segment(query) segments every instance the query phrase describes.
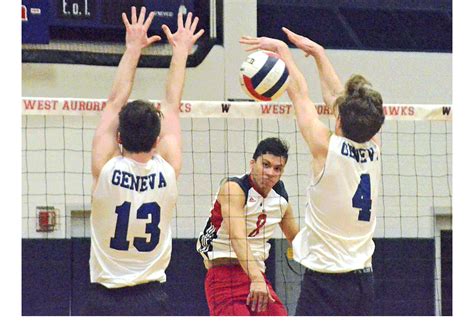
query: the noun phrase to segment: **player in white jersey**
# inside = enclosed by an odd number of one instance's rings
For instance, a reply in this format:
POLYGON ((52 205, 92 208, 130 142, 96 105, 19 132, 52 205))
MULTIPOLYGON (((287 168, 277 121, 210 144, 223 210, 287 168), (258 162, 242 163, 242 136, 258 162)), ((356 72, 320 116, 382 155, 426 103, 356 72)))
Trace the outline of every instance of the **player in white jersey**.
POLYGON ((371 260, 374 251, 373 234, 375 228, 377 197, 381 171, 380 144, 377 134, 385 120, 381 94, 375 91, 364 77, 357 75, 351 77, 344 88, 325 53, 324 47, 283 27, 290 41, 309 55, 313 56, 317 64, 324 101, 336 116, 335 132, 331 132, 319 119, 313 103, 309 98, 306 80, 297 68, 287 44, 277 39, 242 37, 241 43, 250 45, 249 51, 259 48, 277 52, 286 63, 291 79, 288 92, 296 113, 297 123, 313 157, 311 167, 310 183, 307 192, 308 199, 305 216, 305 224, 293 241, 294 258, 306 268, 295 315, 369 315, 373 314, 374 294, 373 276, 371 260))
POLYGON ((132 6, 130 22, 124 12, 122 17, 126 30, 126 49, 118 67, 113 86, 94 136, 92 148, 92 170, 93 180, 92 195, 90 277, 92 288, 88 301, 82 310, 83 315, 167 315, 166 294, 161 286, 166 280, 165 271, 170 261, 171 251, 171 221, 177 197, 176 180, 181 170, 181 132, 179 120, 179 110, 184 82, 187 57, 196 41, 204 31, 195 32, 198 21, 190 12, 184 24, 182 14, 178 14, 178 29, 173 35, 165 24, 162 27, 173 50, 166 86, 166 93, 162 105, 163 116, 152 103, 139 100, 128 102, 132 88, 136 69, 142 49, 159 40, 158 36, 147 37, 147 31, 155 14, 151 12, 145 21, 146 8, 142 7, 138 18, 136 8, 132 6))
POLYGON ((240 177, 229 178, 221 185, 206 225, 197 242, 197 249, 203 257, 205 265, 208 270, 205 282, 205 289, 210 315, 215 316, 229 315, 242 316, 258 315, 287 316, 287 311, 265 276, 265 261, 269 255, 270 245, 267 240, 271 239, 278 224, 290 244, 298 230, 283 182, 280 179, 288 158, 288 147, 279 138, 267 138, 259 143, 250 162, 250 173, 240 177))

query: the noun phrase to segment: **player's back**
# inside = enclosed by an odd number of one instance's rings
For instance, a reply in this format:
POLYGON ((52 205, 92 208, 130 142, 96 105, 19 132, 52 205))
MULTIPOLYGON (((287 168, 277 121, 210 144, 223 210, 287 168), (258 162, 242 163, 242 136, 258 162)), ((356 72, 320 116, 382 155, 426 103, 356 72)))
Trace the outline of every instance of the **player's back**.
POLYGON ((372 237, 375 227, 377 198, 380 179, 380 152, 378 146, 371 141, 361 144, 340 136, 332 135, 330 139, 328 153, 324 168, 319 174, 312 173, 310 184, 307 191, 308 202, 306 207, 305 220, 305 226, 295 243, 295 259, 305 259, 301 262, 310 269, 326 272, 341 272, 371 266, 371 258, 374 248, 372 237))
POLYGON ((166 282, 165 270, 169 263, 171 255, 171 221, 177 197, 177 190, 175 173, 172 167, 161 156, 157 155, 146 163, 139 163, 129 158, 121 156, 114 157, 104 165, 99 176, 97 184, 92 196, 91 225, 91 255, 90 259, 91 277, 91 282, 98 282, 110 288, 134 285, 151 281, 166 282))

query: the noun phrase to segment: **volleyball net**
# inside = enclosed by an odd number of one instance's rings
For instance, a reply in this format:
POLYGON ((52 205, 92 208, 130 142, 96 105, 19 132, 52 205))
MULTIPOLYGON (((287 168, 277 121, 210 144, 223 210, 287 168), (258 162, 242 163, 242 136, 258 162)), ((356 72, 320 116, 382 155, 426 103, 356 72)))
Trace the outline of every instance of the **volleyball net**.
MULTIPOLYGON (((311 157, 307 147, 298 130, 292 106, 288 103, 183 101, 181 105, 183 144, 183 167, 178 183, 179 194, 173 226, 173 237, 177 239, 195 239, 203 229, 220 183, 223 177, 241 175, 249 170, 249 164, 256 146, 261 139, 272 136, 280 137, 290 145, 289 157, 283 178, 297 221, 303 226, 311 157)), ((89 237, 89 222, 92 178, 90 166, 92 138, 106 100, 63 98, 26 98, 22 98, 22 228, 23 238, 61 239, 79 237, 89 237)), ((425 105, 389 104, 384 106, 386 121, 381 131, 382 151, 382 180, 377 208, 377 221, 375 239, 439 239, 440 228, 446 228, 451 216, 452 182, 452 110, 450 105, 425 105)), ((299 287, 301 268, 286 257, 286 244, 283 234, 279 230, 274 239, 282 241, 274 245, 276 262, 285 266, 276 275, 278 293, 291 310, 297 301, 290 301, 299 287)), ((321 104, 315 104, 315 110, 333 131, 335 122, 328 108, 321 104)), ((440 259, 438 251, 435 275, 437 280, 436 299, 439 300, 440 259)), ((382 242, 376 246, 376 252, 382 253, 389 243, 382 242)), ((152 101, 159 108, 159 101, 152 101)), ((420 259, 424 253, 418 253, 420 259)))

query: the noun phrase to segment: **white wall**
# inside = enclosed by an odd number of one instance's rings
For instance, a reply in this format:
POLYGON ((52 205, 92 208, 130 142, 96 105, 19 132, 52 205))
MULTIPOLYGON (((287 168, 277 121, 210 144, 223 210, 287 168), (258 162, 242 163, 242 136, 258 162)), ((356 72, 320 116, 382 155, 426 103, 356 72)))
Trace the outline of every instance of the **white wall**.
MULTIPOLYGON (((327 50, 328 55, 342 80, 346 80, 353 72, 365 75, 382 94, 385 103, 452 104, 452 54, 367 51, 327 50)), ((106 98, 110 90, 116 67, 57 64, 44 64, 22 63, 22 96, 106 98)), ((221 46, 215 46, 200 66, 188 69, 183 100, 222 100, 230 98, 238 99, 247 98, 239 86, 239 66, 245 57, 245 53, 237 42, 227 45, 225 49, 221 46)), ((138 68, 132 98, 161 99, 164 94, 164 83, 167 69, 138 68)), ((315 103, 322 101, 316 67, 313 60, 304 57, 300 50, 293 50, 296 61, 309 82, 311 97, 315 103)), ((290 101, 286 95, 280 101, 290 101)))
MULTIPOLYGON (((22 63, 22 96, 28 96, 94 98, 103 99, 107 97, 112 85, 116 69, 116 67, 58 64, 44 64, 22 63)), ((223 47, 214 47, 202 64, 195 68, 188 69, 186 74, 187 78, 184 91, 184 100, 221 100, 224 93, 224 64, 223 60, 224 54, 223 47)), ((137 68, 134 87, 131 98, 138 99, 161 99, 164 95, 164 87, 167 69, 137 68)))

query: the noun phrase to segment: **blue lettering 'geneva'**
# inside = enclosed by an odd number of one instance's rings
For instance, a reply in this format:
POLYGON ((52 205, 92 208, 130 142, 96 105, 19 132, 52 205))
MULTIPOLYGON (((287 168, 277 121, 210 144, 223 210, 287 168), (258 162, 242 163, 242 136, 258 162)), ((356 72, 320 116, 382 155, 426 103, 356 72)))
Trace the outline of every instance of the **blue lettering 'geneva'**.
MULTIPOLYGON (((132 174, 125 171, 115 170, 113 173, 111 183, 114 185, 122 187, 128 189, 141 192, 151 189, 151 190, 155 188, 156 177, 156 173, 151 174, 147 176, 136 176, 132 174)), ((159 176, 159 181, 158 188, 166 187, 166 182, 162 173, 160 171, 159 176)))
POLYGON ((367 161, 371 161, 378 160, 378 157, 375 157, 375 151, 373 147, 371 147, 367 149, 361 148, 357 149, 352 145, 345 142, 343 142, 341 150, 341 154, 345 156, 352 158, 359 163, 366 163, 367 161))
POLYGON ((166 185, 167 185, 164 177, 162 173, 160 171, 159 176, 159 183, 158 188, 166 187, 166 185))

